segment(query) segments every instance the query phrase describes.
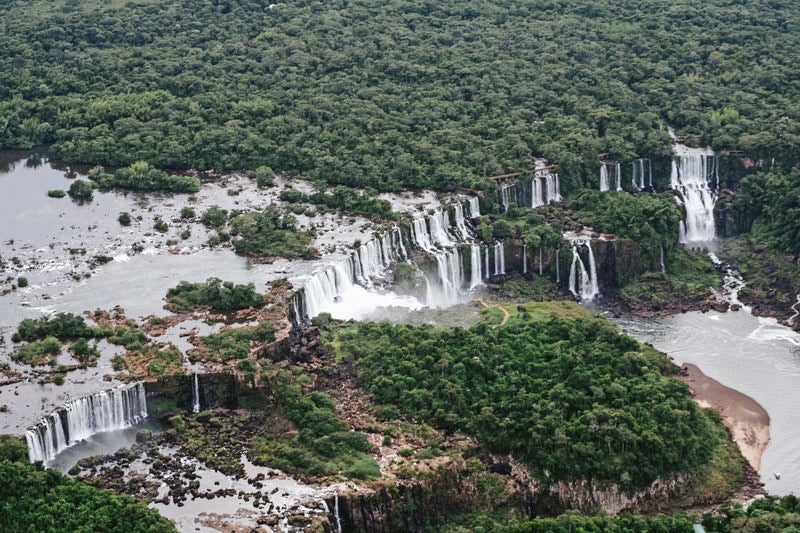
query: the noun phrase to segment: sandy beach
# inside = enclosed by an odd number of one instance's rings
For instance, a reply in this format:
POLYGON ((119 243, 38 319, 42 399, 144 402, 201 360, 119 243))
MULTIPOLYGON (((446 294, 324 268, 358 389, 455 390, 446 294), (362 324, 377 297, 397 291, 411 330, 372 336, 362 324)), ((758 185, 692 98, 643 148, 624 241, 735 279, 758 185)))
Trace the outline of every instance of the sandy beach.
POLYGON ((760 472, 761 458, 764 451, 770 440, 770 416, 760 404, 750 397, 726 386, 707 376, 697 366, 685 363, 682 367, 681 378, 692 390, 694 399, 701 407, 714 409, 720 413, 724 423, 729 429, 742 454, 748 461, 755 471, 760 472))

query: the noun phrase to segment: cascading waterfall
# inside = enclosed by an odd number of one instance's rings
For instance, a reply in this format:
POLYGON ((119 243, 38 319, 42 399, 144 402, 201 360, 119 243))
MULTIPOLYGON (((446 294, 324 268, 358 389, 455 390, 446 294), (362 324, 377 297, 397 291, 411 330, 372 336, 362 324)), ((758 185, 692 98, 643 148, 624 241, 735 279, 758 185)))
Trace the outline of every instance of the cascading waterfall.
POLYGON ((434 252, 436 249, 432 241, 428 228, 426 217, 419 217, 412 220, 411 228, 413 241, 416 246, 426 252, 434 252))
POLYGON ((193 371, 192 378, 192 412, 196 414, 200 412, 200 406, 199 383, 199 378, 197 373, 193 371))
POLYGON ((489 250, 487 246, 484 250, 484 279, 488 279, 491 276, 489 266, 489 250))
POLYGON ((427 285, 426 304, 430 306, 443 307, 455 305, 460 300, 461 289, 464 282, 461 264, 461 260, 458 248, 451 248, 434 254, 437 264, 438 283, 432 283, 429 279, 427 285))
POLYGON ((605 192, 609 191, 609 180, 607 166, 603 163, 600 168, 600 191, 605 192))
POLYGON ((452 246, 455 244, 447 233, 447 230, 450 226, 450 222, 447 210, 443 209, 437 209, 428 217, 431 240, 437 247, 447 247, 452 246))
POLYGON ((141 382, 104 391, 70 401, 43 418, 26 433, 30 461, 50 462, 63 450, 98 433, 123 429, 139 423, 147 417, 147 409, 144 385, 141 382))
POLYGON ((615 185, 614 189, 618 192, 622 190, 621 181, 621 166, 619 162, 618 161, 615 165, 615 185))
POLYGON ((660 261, 661 273, 664 274, 666 273, 663 244, 661 245, 660 246, 660 261))
POLYGON ((497 241, 494 246, 494 276, 505 274, 505 269, 504 246, 501 241, 497 241))
POLYGON ((531 207, 534 208, 554 202, 560 202, 561 200, 559 179, 557 174, 548 172, 539 177, 534 177, 531 183, 531 207))
POLYGON ((478 197, 472 196, 468 199, 469 211, 469 216, 473 219, 481 216, 480 212, 480 208, 479 201, 478 197))
POLYGON ((502 184, 499 191, 499 197, 500 203, 503 208, 503 212, 507 211, 509 207, 511 202, 517 203, 517 184, 515 183, 502 184))
POLYGON ((582 301, 590 301, 596 297, 599 293, 594 256, 588 239, 572 240, 572 246, 573 258, 570 269, 569 280, 569 290, 574 296, 582 301), (589 265, 588 273, 578 251, 578 245, 585 245, 588 251, 589 265))
POLYGON ((714 154, 684 154, 673 157, 670 186, 681 193, 686 214, 686 219, 682 223, 680 229, 680 243, 707 242, 712 241, 715 237, 715 228, 713 211, 717 196, 709 181, 715 179, 715 188, 718 184, 717 158, 714 154))
POLYGON ((457 237, 463 241, 470 239, 472 235, 466 223, 463 211, 463 206, 460 202, 453 205, 454 215, 454 222, 455 226, 454 230, 457 235, 457 237))
POLYGON ((482 285, 481 260, 481 252, 480 245, 476 243, 470 243, 470 265, 471 269, 470 284, 470 290, 482 285))
MULTIPOLYGON (((432 256, 436 261, 436 272, 422 272, 427 282, 426 305, 434 307, 449 306, 459 302, 466 291, 481 284, 480 247, 477 243, 470 243, 471 269, 467 278, 461 253, 458 246, 459 242, 471 241, 475 232, 468 224, 464 214, 462 204, 454 204, 452 218, 449 213, 449 208, 440 208, 425 216, 420 216, 411 220, 409 226, 409 241, 412 247, 432 256)), ((302 301, 294 304, 295 316, 301 321, 309 319, 334 306, 344 295, 359 286, 369 288, 386 281, 392 265, 402 261, 411 261, 411 256, 407 253, 400 228, 396 227, 386 233, 376 235, 346 258, 329 264, 309 277, 298 296, 302 301)), ((487 266, 485 276, 490 275, 487 266)), ((470 200, 470 209, 474 203, 470 200)))

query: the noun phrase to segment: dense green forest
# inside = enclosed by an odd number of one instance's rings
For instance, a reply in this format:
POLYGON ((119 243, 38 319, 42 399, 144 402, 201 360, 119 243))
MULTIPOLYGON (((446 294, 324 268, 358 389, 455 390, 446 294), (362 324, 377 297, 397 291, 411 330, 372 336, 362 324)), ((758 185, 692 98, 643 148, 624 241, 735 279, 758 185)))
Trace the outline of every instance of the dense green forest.
POLYGON ((57 531, 72 532, 89 532, 94 531, 136 533, 164 533, 176 531, 174 525, 156 511, 148 508, 146 504, 128 496, 122 496, 98 489, 68 477, 53 469, 45 470, 40 463, 33 465, 27 462, 27 450, 23 441, 14 437, 0 436, 0 500, 3 504, 0 508, 0 529, 5 532, 57 531))
POLYGON ((495 453, 510 453, 527 464, 541 480, 572 480, 588 478, 618 483, 626 490, 644 487, 660 476, 694 469, 709 461, 717 444, 726 438, 691 399, 686 385, 667 376, 675 369, 662 355, 617 332, 616 328, 600 317, 561 318, 521 306, 506 325, 498 328, 482 323, 472 329, 398 326, 381 323, 350 324, 336 329, 333 343, 340 357, 351 358, 363 385, 379 404, 396 405, 408 416, 442 428, 467 430, 495 453))
POLYGON ((800 100, 797 68, 800 45, 800 12, 791 3, 713 0, 701 3, 686 1, 558 2, 547 0, 513 2, 393 0, 380 3, 356 0, 280 2, 272 6, 265 0, 139 0, 8 0, 0 8, 0 147, 26 147, 54 143, 52 153, 70 161, 124 166, 141 160, 163 168, 255 169, 263 165, 335 183, 389 189, 418 186, 441 188, 472 184, 483 176, 530 168, 536 155, 556 162, 565 192, 596 178, 600 151, 625 162, 639 155, 659 159, 670 154, 665 124, 673 124, 693 142, 743 150, 754 158, 774 158, 781 169, 795 163, 800 135, 800 100))
POLYGON ((772 532, 795 533, 800 531, 800 507, 796 496, 790 495, 781 498, 769 496, 752 502, 745 509, 739 504, 724 504, 717 513, 700 515, 678 513, 674 516, 635 516, 627 514, 616 516, 601 515, 585 516, 577 512, 571 512, 552 518, 540 518, 522 521, 498 521, 487 515, 473 517, 463 525, 452 525, 445 528, 446 533, 570 533, 574 532, 591 533, 687 533, 693 530, 694 524, 702 524, 706 531, 718 533, 737 533, 772 532))

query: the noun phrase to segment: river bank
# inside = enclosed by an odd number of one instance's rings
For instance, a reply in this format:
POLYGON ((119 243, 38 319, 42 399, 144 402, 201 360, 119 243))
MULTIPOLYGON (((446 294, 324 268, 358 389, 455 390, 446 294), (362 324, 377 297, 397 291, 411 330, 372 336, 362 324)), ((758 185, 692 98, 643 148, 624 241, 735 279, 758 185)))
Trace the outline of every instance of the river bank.
POLYGON ((730 430, 733 440, 739 447, 742 454, 756 472, 760 471, 762 456, 770 440, 770 417, 766 410, 754 399, 704 374, 696 365, 687 363, 682 366, 680 379, 690 387, 693 398, 701 407, 711 409, 719 412, 726 427, 730 430))

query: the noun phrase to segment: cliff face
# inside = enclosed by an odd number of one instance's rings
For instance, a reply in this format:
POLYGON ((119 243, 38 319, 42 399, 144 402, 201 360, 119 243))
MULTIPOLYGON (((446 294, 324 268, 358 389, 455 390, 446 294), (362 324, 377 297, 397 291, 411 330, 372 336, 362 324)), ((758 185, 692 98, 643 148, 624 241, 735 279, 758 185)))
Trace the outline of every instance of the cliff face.
MULTIPOLYGON (((396 482, 357 492, 352 492, 338 496, 338 518, 343 532, 367 532, 378 533, 435 531, 458 515, 477 512, 487 512, 506 507, 514 514, 520 514, 522 502, 511 478, 490 472, 470 473, 452 463, 423 478, 396 482)), ((331 521, 336 532, 336 520, 337 498, 327 498, 326 503, 332 515, 331 521)))
POLYGON ((577 509, 587 514, 592 514, 604 511, 609 514, 617 514, 623 511, 629 511, 635 513, 645 513, 666 508, 685 491, 687 484, 691 477, 685 474, 677 474, 666 480, 656 480, 650 486, 631 494, 626 494, 615 484, 605 484, 590 480, 580 480, 569 482, 561 481, 545 485, 531 474, 525 466, 510 457, 498 458, 510 466, 510 474, 516 481, 525 501, 529 502, 534 514, 543 514, 547 515, 570 509, 577 509))
POLYGON ((508 456, 492 458, 493 463, 481 474, 467 474, 451 465, 424 479, 385 485, 377 488, 343 494, 325 501, 331 514, 332 531, 336 531, 337 516, 343 532, 366 532, 375 533, 432 531, 437 529, 457 515, 495 511, 499 508, 506 508, 510 516, 551 516, 569 509, 576 509, 588 514, 603 512, 615 514, 625 511, 644 513, 666 509, 686 492, 691 476, 679 473, 667 480, 658 480, 648 487, 632 494, 623 493, 616 484, 603 484, 586 480, 544 484, 534 477, 525 466, 508 456))
POLYGON ((653 265, 642 265, 641 251, 637 242, 627 239, 616 239, 602 240, 598 239, 592 242, 597 268, 598 281, 602 295, 615 295, 622 286, 638 278, 641 273, 647 268, 653 269, 653 265))

